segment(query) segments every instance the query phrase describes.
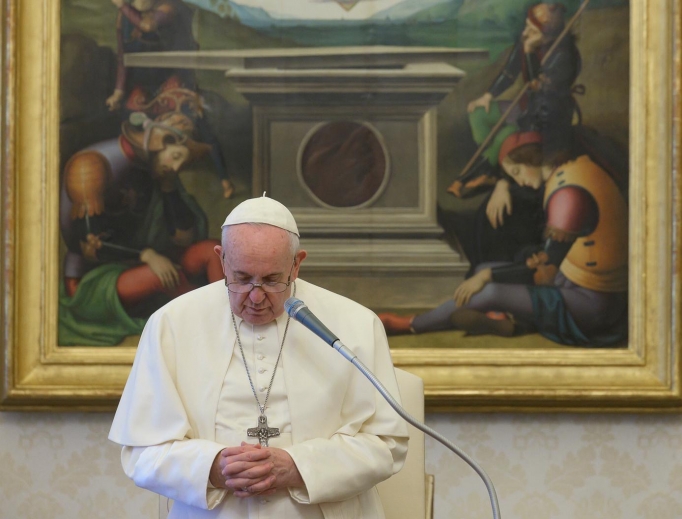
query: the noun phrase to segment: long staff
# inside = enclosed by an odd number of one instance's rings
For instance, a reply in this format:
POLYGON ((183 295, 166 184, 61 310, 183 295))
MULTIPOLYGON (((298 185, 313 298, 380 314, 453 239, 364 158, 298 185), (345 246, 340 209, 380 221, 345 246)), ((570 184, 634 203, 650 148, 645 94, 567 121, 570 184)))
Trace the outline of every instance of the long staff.
MULTIPOLYGON (((459 176, 459 178, 464 176, 487 147, 503 125, 513 109, 525 94, 530 86, 530 82, 526 82, 523 86, 507 109, 489 133, 476 152, 465 166, 459 176)), ((559 35, 555 40, 541 61, 541 66, 545 64, 548 59, 556 49, 559 44, 568 33, 587 6, 590 0, 584 0, 574 15, 569 21, 559 35)))

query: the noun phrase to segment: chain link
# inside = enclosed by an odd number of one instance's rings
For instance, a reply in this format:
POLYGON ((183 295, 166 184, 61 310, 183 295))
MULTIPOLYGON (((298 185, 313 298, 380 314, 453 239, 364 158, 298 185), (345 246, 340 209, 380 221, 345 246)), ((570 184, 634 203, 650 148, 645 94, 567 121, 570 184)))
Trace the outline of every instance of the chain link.
MULTIPOLYGON (((261 406, 259 399, 248 368, 238 330, 233 310, 231 310, 231 314, 233 325, 248 379, 260 413, 260 415, 264 415, 267 403, 282 353, 291 317, 290 315, 287 320, 279 352, 263 405, 261 406)), ((294 280, 293 285, 293 298, 296 294, 296 284, 294 280)), ((228 298, 230 292, 228 290, 228 298)))

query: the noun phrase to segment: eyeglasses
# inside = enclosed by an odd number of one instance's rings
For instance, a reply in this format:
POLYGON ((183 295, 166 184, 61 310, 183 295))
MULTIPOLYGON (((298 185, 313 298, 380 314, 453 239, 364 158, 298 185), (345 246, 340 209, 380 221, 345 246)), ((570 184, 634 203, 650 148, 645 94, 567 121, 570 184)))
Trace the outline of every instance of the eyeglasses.
POLYGON ((291 283, 291 281, 285 282, 247 283, 242 283, 236 282, 228 283, 225 279, 228 290, 233 293, 242 294, 250 293, 254 288, 258 287, 267 293, 280 293, 285 291, 291 283))
POLYGON ((267 293, 282 293, 291 285, 291 274, 295 265, 295 261, 294 259, 287 282, 244 283, 236 282, 227 283, 227 278, 225 278, 225 284, 230 292, 238 294, 245 294, 249 293, 257 287, 267 293))

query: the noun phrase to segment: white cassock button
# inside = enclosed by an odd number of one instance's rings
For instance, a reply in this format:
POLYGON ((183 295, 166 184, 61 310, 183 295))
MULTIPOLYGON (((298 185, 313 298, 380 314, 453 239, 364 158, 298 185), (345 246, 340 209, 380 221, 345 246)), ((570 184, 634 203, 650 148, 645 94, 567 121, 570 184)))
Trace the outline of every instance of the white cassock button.
POLYGON ((265 356, 261 354, 260 354, 257 356, 258 360, 264 360, 265 356))
POLYGON ((266 369, 265 371, 265 368, 259 368, 258 371, 259 374, 261 374, 265 373, 266 369))
POLYGON ((261 335, 258 335, 257 338, 258 341, 262 341, 265 337, 261 335))
POLYGON ((263 386, 262 385, 259 389, 260 392, 265 392, 266 390, 267 389, 263 386))

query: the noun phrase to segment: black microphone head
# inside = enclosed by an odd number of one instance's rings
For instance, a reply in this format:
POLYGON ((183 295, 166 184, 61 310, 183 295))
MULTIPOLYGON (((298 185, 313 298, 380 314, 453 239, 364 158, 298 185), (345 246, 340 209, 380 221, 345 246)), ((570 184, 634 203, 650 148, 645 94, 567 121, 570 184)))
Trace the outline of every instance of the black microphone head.
POLYGON ((285 301, 284 306, 285 310, 289 316, 294 317, 298 311, 302 308, 306 306, 300 299, 294 297, 290 297, 285 301))

